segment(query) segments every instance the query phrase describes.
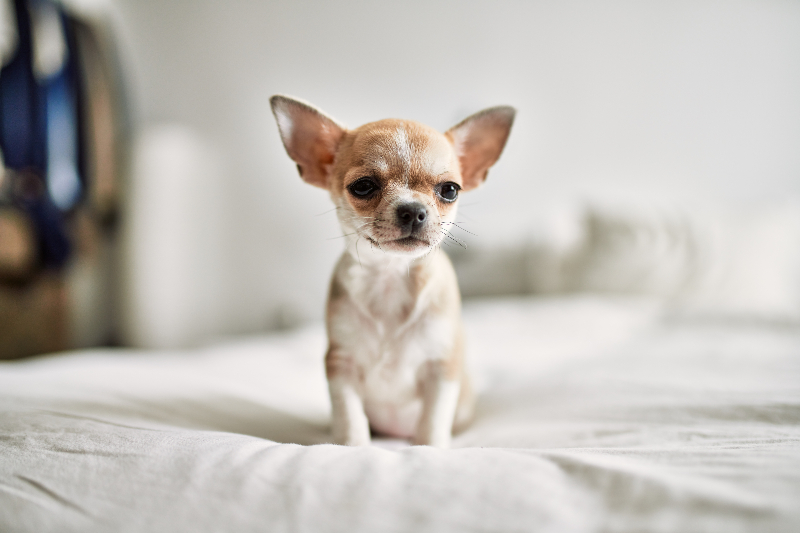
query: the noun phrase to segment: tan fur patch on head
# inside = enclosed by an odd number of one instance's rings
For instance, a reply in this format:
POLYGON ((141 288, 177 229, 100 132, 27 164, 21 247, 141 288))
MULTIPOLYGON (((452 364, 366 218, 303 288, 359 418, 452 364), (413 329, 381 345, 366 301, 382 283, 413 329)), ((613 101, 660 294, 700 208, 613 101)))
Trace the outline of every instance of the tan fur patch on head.
POLYGON ((460 184, 457 157, 449 141, 444 135, 429 127, 416 122, 396 119, 387 119, 367 124, 347 133, 338 155, 334 171, 339 179, 356 169, 364 175, 375 175, 388 181, 392 180, 403 181, 421 177, 430 178, 446 173, 450 173, 449 179, 460 184))
POLYGON ((429 127, 416 122, 396 119, 388 119, 367 124, 346 133, 336 157, 330 192, 339 209, 340 221, 350 229, 374 244, 384 244, 404 236, 396 223, 396 207, 402 203, 416 202, 426 206, 429 218, 423 238, 429 248, 437 245, 442 238, 442 219, 454 210, 455 203, 448 203, 438 196, 437 190, 445 181, 460 184, 461 178, 457 156, 450 142, 444 135, 429 127), (379 193, 366 198, 357 198, 348 192, 348 186, 366 177, 379 185, 379 193))

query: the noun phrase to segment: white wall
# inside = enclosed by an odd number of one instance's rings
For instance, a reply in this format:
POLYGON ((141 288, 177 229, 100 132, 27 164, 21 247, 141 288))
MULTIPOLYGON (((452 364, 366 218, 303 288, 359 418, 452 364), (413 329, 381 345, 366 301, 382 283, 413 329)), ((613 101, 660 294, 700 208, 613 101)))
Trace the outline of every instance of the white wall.
POLYGON ((472 242, 523 236, 539 209, 576 196, 703 196, 734 201, 773 198, 800 193, 800 1, 663 1, 597 2, 469 1, 339 2, 212 0, 115 0, 141 125, 175 121, 192 127, 222 154, 223 171, 212 185, 198 179, 196 186, 222 191, 214 200, 225 238, 208 243, 207 253, 221 259, 215 327, 204 330, 207 335, 262 330, 294 316, 320 316, 329 271, 340 249, 333 213, 317 216, 330 208, 325 193, 302 183, 281 146, 268 103, 270 94, 285 93, 306 98, 349 125, 391 116, 416 119, 442 129, 484 106, 509 103, 520 110, 505 154, 483 189, 463 198, 461 212, 472 242))

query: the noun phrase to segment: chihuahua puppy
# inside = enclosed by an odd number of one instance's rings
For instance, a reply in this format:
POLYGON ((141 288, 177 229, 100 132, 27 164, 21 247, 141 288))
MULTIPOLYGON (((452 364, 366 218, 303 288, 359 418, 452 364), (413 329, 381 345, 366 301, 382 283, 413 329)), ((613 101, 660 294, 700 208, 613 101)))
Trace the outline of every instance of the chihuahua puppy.
POLYGON ((459 192, 477 188, 486 178, 488 169, 498 160, 510 132, 515 113, 513 107, 494 107, 472 115, 443 134, 415 121, 392 119, 381 120, 350 130, 308 103, 278 94, 270 99, 285 149, 305 181, 330 192, 347 245, 333 273, 327 304, 326 323, 329 343, 325 363, 332 406, 332 429, 335 442, 347 445, 369 445, 371 432, 412 439, 414 443, 448 448, 453 430, 463 427, 473 417, 474 397, 464 363, 464 344, 460 313, 460 296, 455 273, 447 256, 439 249, 455 221, 459 192))

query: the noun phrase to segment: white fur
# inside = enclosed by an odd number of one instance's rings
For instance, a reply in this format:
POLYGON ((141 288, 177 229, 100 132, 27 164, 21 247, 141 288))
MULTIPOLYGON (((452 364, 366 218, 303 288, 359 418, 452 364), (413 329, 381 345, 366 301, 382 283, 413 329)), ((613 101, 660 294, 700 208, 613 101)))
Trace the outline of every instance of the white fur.
POLYGON ((389 169, 389 165, 385 159, 376 159, 373 163, 376 168, 380 171, 383 172, 387 172, 389 169))
POLYGON ((293 132, 293 121, 291 117, 282 110, 283 109, 278 108, 279 112, 275 114, 278 124, 279 130, 283 139, 291 139, 293 132))
POLYGON ((338 378, 329 380, 329 389, 332 402, 333 434, 335 440, 340 443, 354 446, 370 444, 370 434, 369 425, 360 396, 350 381, 338 378))
POLYGON ((412 150, 407 133, 403 127, 398 127, 394 133, 393 138, 395 145, 395 157, 398 159, 404 170, 406 182, 408 181, 408 173, 411 167, 412 155, 412 150))
POLYGON ((429 379, 426 384, 427 386, 424 392, 425 402, 429 407, 423 413, 420 419, 415 438, 417 441, 444 448, 449 447, 451 439, 451 430, 457 407, 460 390, 460 381, 447 381, 439 379, 429 379))
POLYGON ((430 145, 423 153, 419 154, 423 170, 429 174, 435 176, 439 176, 449 171, 454 165, 452 158, 452 152, 446 146, 439 144, 430 145))

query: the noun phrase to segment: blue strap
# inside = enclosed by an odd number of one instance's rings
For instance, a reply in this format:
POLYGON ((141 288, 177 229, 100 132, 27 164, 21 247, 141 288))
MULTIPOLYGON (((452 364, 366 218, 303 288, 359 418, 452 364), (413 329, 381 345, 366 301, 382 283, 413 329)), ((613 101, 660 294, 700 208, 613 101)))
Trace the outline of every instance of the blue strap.
POLYGON ((60 20, 67 42, 67 58, 61 70, 45 80, 37 81, 33 71, 33 57, 31 23, 28 6, 35 8, 48 0, 15 0, 19 42, 16 54, 0 73, 0 143, 6 167, 20 172, 20 180, 44 180, 42 188, 22 183, 22 192, 13 198, 14 203, 27 212, 36 227, 40 256, 43 266, 60 268, 70 257, 71 245, 65 228, 65 214, 80 201, 84 188, 80 163, 79 87, 74 37, 62 11, 60 20), (29 193, 38 190, 38 195, 29 193))

